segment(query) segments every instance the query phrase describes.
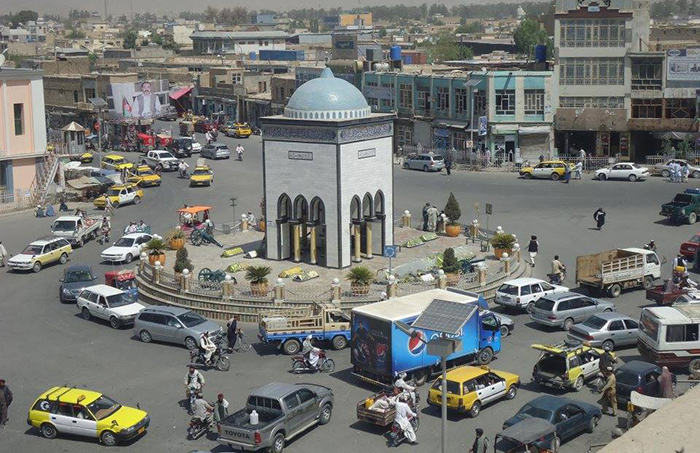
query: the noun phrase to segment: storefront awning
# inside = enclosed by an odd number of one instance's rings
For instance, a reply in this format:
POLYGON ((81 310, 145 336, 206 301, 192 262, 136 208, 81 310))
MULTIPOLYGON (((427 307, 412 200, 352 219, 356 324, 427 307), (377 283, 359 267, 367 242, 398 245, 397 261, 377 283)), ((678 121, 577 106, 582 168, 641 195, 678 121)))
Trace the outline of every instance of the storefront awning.
POLYGON ((462 129, 466 129, 469 125, 468 124, 452 123, 445 123, 441 122, 436 124, 437 127, 446 128, 462 129))
POLYGON ((182 97, 188 94, 192 91, 193 87, 183 87, 170 94, 170 98, 174 100, 178 100, 182 97))
POLYGON ((492 125, 491 130, 492 134, 497 135, 512 135, 516 134, 518 130, 518 126, 510 124, 508 125, 492 125))
POLYGON ((545 134, 549 134, 551 130, 551 126, 520 126, 518 130, 519 135, 528 135, 545 134))
POLYGON ((653 132, 652 134, 654 138, 662 140, 666 139, 677 140, 694 140, 698 137, 698 133, 686 132, 677 132, 670 131, 666 132, 653 132))

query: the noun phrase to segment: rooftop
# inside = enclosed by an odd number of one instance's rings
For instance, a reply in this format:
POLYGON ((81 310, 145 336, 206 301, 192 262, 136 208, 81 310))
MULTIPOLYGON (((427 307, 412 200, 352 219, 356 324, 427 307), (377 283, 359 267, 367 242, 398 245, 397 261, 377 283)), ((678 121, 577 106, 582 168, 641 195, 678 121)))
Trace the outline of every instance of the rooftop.
POLYGON ((219 31, 197 31, 189 36, 193 39, 205 39, 209 38, 232 39, 251 39, 274 38, 286 38, 290 36, 287 33, 282 31, 273 30, 271 31, 247 32, 219 31))

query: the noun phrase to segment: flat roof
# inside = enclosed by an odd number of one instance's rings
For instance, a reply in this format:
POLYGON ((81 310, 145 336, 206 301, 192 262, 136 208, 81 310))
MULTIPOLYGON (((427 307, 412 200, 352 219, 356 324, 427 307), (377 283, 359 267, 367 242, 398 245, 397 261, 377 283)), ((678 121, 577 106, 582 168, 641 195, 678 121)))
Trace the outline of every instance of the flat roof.
POLYGON ((218 38, 225 39, 250 39, 273 38, 285 38, 290 37, 288 33, 281 31, 274 31, 246 32, 216 31, 195 31, 190 37, 194 39, 218 38))
POLYGON ((448 301, 465 303, 478 302, 477 298, 440 289, 434 289, 422 292, 354 308, 352 312, 366 315, 372 317, 393 321, 402 319, 412 316, 417 316, 423 312, 435 299, 439 299, 448 301))
POLYGON ((700 305, 691 305, 687 306, 663 307, 656 307, 644 308, 654 316, 670 324, 676 324, 687 323, 690 321, 700 321, 700 305))

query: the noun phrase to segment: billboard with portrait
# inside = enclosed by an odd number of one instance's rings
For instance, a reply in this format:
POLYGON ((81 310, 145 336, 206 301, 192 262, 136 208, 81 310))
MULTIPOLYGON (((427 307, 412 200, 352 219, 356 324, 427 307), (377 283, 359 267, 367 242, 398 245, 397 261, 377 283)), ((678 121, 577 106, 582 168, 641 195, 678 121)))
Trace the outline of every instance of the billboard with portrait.
POLYGON ((168 106, 169 84, 167 80, 145 80, 133 83, 113 83, 108 86, 108 96, 109 112, 111 116, 129 119, 141 119, 156 118, 166 111, 168 106))
POLYGON ((667 80, 672 81, 696 81, 700 80, 700 49, 671 49, 667 51, 667 80))

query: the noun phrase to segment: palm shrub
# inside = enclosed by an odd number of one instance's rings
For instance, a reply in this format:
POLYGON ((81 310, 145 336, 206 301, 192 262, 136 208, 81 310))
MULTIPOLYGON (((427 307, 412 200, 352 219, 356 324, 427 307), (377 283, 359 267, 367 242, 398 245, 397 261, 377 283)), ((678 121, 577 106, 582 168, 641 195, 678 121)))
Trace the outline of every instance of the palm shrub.
POLYGON ((374 280, 374 276, 369 268, 362 266, 358 266, 351 269, 346 275, 346 279, 351 282, 352 285, 359 286, 367 286, 374 280))
POLYGON ((161 239, 157 237, 154 237, 146 243, 144 248, 146 252, 150 255, 160 255, 164 254, 167 247, 166 243, 161 239))
POLYGON ((265 284, 269 282, 267 277, 271 272, 271 268, 266 266, 249 266, 246 271, 245 278, 252 284, 256 285, 265 284))
POLYGON ((512 234, 504 233, 500 233, 493 236, 491 244, 495 249, 506 250, 510 251, 514 246, 516 242, 516 238, 512 234))

